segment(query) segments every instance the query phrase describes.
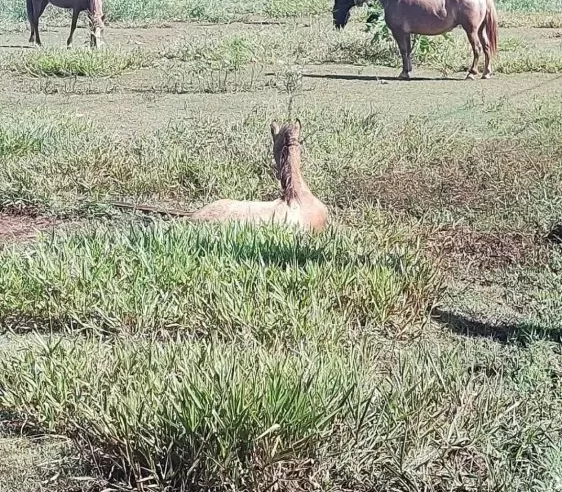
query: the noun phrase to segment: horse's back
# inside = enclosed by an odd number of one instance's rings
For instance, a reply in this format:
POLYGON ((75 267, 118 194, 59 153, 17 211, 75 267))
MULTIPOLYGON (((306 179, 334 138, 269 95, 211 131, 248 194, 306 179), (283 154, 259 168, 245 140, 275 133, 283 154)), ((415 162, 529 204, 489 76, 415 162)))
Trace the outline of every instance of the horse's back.
POLYGON ((385 2, 385 17, 390 27, 394 26, 412 34, 436 35, 443 34, 464 23, 466 18, 480 12, 483 5, 485 10, 486 0, 399 0, 392 2, 385 2))

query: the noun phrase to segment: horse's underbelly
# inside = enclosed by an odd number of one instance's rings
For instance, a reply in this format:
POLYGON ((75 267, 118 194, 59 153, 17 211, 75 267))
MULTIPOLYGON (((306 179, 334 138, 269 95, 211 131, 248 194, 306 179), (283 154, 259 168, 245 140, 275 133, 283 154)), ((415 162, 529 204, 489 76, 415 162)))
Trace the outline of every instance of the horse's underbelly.
POLYGON ((412 34, 435 35, 443 34, 450 31, 459 24, 454 21, 441 20, 433 22, 431 21, 415 20, 413 21, 409 20, 404 27, 404 31, 412 34))
POLYGON ((81 10, 87 10, 89 7, 89 2, 86 0, 50 0, 50 3, 60 8, 71 9, 75 8, 75 4, 81 10))

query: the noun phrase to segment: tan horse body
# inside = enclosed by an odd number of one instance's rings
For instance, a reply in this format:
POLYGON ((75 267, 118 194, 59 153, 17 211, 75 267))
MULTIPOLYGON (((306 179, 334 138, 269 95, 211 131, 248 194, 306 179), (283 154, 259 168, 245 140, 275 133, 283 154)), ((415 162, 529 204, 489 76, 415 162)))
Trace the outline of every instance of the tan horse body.
POLYGON ((71 48, 73 37, 76 27, 79 14, 83 11, 87 11, 89 17, 91 33, 90 38, 90 43, 91 47, 98 47, 102 45, 102 34, 104 27, 104 18, 102 0, 27 0, 27 13, 31 31, 29 42, 41 45, 39 30, 39 19, 49 3, 60 8, 68 9, 72 9, 72 18, 71 31, 67 43, 67 47, 71 48))
MULTIPOLYGON (((439 35, 450 31, 458 26, 462 27, 466 33, 473 51, 473 62, 466 78, 473 78, 478 75, 478 60, 483 51, 485 58, 485 66, 482 78, 490 78, 492 73, 491 64, 491 57, 497 50, 497 16, 494 0, 380 0, 384 10, 385 21, 399 47, 402 58, 402 71, 399 78, 409 79, 412 71, 411 54, 412 50, 411 39, 411 34, 431 35, 439 35)), ((353 6, 364 4, 367 0, 335 0, 333 12, 334 23, 337 28, 344 27, 349 17, 349 11, 353 6)))
POLYGON ((327 207, 312 194, 301 174, 301 161, 299 140, 301 126, 297 119, 297 123, 280 126, 276 123, 272 123, 271 128, 274 145, 274 153, 276 174, 281 183, 282 191, 282 198, 270 202, 246 201, 223 199, 214 202, 204 207, 191 215, 191 220, 212 221, 233 221, 251 223, 268 223, 292 225, 304 229, 319 231, 323 229, 327 223, 328 213, 327 207))

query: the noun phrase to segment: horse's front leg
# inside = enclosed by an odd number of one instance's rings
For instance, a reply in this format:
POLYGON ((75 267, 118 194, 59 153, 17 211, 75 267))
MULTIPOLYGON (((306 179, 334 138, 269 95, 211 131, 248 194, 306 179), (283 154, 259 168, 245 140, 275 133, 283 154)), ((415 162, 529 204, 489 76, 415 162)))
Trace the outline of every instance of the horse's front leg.
POLYGON ((30 38, 30 42, 35 42, 36 46, 41 46, 39 31, 39 19, 43 13, 45 9, 48 4, 48 0, 32 0, 32 10, 31 21, 30 19, 32 33, 30 38))
POLYGON ((398 78, 405 80, 410 79, 412 69, 411 56, 411 35, 405 32, 400 29, 394 29, 391 31, 397 43, 401 54, 402 60, 402 71, 398 78))
POLYGON ((29 43, 35 43, 34 17, 33 0, 27 0, 26 6, 27 8, 27 14, 28 20, 30 27, 30 34, 29 43))

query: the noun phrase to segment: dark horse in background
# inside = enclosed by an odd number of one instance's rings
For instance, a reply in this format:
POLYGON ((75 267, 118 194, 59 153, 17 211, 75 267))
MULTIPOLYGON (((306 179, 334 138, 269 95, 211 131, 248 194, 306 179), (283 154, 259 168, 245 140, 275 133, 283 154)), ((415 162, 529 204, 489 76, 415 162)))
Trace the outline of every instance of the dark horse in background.
POLYGON ((73 35, 75 31, 79 13, 87 10, 90 23, 90 43, 91 47, 97 47, 101 46, 102 42, 101 38, 104 27, 104 21, 105 17, 102 10, 102 0, 27 0, 27 14, 31 29, 29 43, 35 43, 40 46, 41 44, 39 33, 39 19, 49 3, 55 6, 66 9, 72 9, 72 20, 71 31, 66 45, 70 48, 72 44, 73 35))
MULTIPOLYGON (((438 35, 448 32, 458 26, 462 27, 466 33, 472 48, 474 57, 472 65, 466 78, 474 79, 478 74, 478 62, 480 54, 484 51, 485 59, 485 66, 482 78, 490 78, 492 73, 491 64, 491 57, 497 50, 497 16, 494 0, 380 0, 384 13, 386 23, 398 45, 402 58, 402 71, 399 77, 403 79, 409 79, 412 71, 411 54, 412 49, 411 34, 438 35)), ((346 25, 352 7, 365 4, 368 0, 335 0, 333 11, 333 19, 335 27, 339 29, 346 25)))

